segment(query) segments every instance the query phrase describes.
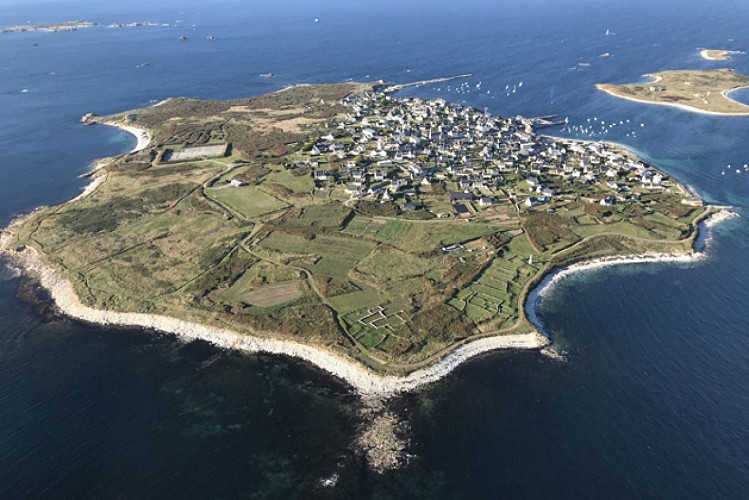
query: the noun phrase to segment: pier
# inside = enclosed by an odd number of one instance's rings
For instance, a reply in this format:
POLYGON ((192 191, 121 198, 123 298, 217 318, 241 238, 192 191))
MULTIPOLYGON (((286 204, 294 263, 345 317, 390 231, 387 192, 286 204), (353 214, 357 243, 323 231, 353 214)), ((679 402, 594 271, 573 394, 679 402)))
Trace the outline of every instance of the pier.
POLYGON ((461 75, 424 80, 409 83, 389 85, 384 84, 380 91, 386 93, 390 93, 411 87, 419 87, 431 84, 444 82, 472 77, 472 74, 465 74, 461 75))

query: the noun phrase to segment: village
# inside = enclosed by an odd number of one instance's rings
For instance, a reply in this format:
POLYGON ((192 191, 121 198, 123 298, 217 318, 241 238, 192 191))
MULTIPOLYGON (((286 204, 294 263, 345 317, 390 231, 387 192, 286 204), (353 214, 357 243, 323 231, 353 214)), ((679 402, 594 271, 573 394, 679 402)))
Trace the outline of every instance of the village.
POLYGON ((331 131, 306 148, 307 159, 288 167, 312 167, 315 186, 319 189, 344 190, 352 201, 378 202, 391 205, 397 213, 423 212, 426 217, 495 218, 498 213, 513 211, 553 210, 564 202, 574 201, 607 206, 630 203, 644 193, 656 190, 681 189, 661 173, 649 167, 625 151, 605 143, 562 140, 536 134, 535 120, 521 117, 503 119, 467 106, 417 98, 394 98, 381 92, 346 97, 342 102, 348 110, 331 131))

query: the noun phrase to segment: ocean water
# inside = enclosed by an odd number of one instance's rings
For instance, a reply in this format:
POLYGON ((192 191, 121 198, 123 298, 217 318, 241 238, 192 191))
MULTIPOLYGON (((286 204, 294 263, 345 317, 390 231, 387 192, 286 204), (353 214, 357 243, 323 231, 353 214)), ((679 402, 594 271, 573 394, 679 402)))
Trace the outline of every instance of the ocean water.
MULTIPOLYGON (((414 460, 407 469, 379 475, 366 469, 353 447, 359 401, 342 383, 296 361, 266 356, 243 356, 144 332, 100 329, 65 320, 47 321, 15 296, 18 282, 10 272, 0 273, 0 497, 7 498, 267 498, 290 497, 385 498, 745 498, 749 487, 749 223, 745 212, 749 196, 749 142, 749 119, 706 116, 618 100, 595 90, 595 82, 635 82, 645 73, 670 69, 732 67, 749 74, 749 55, 737 55, 728 64, 701 60, 699 48, 749 49, 748 4, 739 0, 699 1, 560 1, 375 2, 211 2, 40 2, 4 2, 0 24, 55 22, 76 18, 103 22, 154 21, 172 26, 1 35, 0 41, 0 224, 39 205, 63 202, 80 192, 87 181, 78 178, 93 159, 130 150, 135 138, 107 127, 84 127, 77 122, 86 111, 104 114, 147 105, 170 96, 230 98, 274 91, 290 84, 385 79, 396 83, 471 72, 469 79, 408 90, 403 94, 445 98, 506 115, 559 115, 586 129, 602 120, 615 125, 603 136, 551 129, 552 134, 617 141, 630 147, 713 202, 733 205, 742 216, 715 228, 707 260, 692 264, 641 265, 599 270, 565 279, 546 296, 539 312, 554 338, 568 346, 569 363, 553 363, 535 353, 496 353, 468 363, 442 381, 391 403, 410 424, 414 460), (323 489, 319 480, 339 476, 336 487, 323 489)), ((749 103, 749 93, 740 90, 733 97, 749 103)))

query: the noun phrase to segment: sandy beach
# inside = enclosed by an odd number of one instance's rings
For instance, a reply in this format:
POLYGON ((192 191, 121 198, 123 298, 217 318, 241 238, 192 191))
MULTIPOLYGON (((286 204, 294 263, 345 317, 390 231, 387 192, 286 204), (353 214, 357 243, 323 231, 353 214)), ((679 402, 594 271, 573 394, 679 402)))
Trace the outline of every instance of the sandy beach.
POLYGON ((104 122, 105 125, 113 126, 129 133, 136 137, 137 143, 135 147, 129 153, 134 153, 143 150, 151 143, 151 136, 149 132, 144 129, 139 128, 128 125, 124 125, 113 122, 104 122))
MULTIPOLYGON (((706 115, 730 117, 749 116, 749 111, 741 113, 729 113, 713 112, 704 110, 690 106, 676 103, 658 102, 644 100, 617 94, 609 90, 602 88, 599 83, 595 86, 600 90, 614 97, 644 104, 666 106, 677 108, 687 111, 706 115)), ((729 98, 728 94, 742 88, 749 88, 749 87, 743 87, 739 88, 733 89, 721 93, 723 97, 739 105, 746 106, 744 104, 729 98)), ((746 108, 749 110, 749 106, 746 108)))
MULTIPOLYGON (((84 189, 81 193, 69 201, 77 201, 89 195, 97 189, 106 179, 106 175, 99 175, 100 169, 111 163, 112 159, 106 158, 92 162, 92 171, 85 176, 90 176, 92 180, 84 189)), ((106 125, 115 127, 125 131, 136 137, 137 143, 129 153, 134 153, 144 149, 151 143, 151 136, 149 132, 144 129, 123 125, 113 122, 107 122, 106 125)))
POLYGON ((730 59, 729 55, 729 51, 725 50, 717 50, 705 49, 700 51, 700 56, 704 59, 714 61, 725 61, 730 59))

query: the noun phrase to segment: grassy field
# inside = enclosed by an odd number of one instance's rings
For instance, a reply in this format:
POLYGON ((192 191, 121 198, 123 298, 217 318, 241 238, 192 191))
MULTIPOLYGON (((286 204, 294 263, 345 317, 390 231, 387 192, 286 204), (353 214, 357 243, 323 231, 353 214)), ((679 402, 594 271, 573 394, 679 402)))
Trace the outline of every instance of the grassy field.
POLYGON ((340 229, 352 213, 352 211, 343 205, 337 204, 313 205, 308 205, 300 209, 289 211, 280 223, 281 227, 290 228, 334 229, 340 229))
POLYGON ((281 209, 287 206, 286 204, 277 199, 255 186, 241 186, 207 190, 207 194, 213 199, 219 202, 248 219, 252 219, 267 213, 281 209))
POLYGON ((489 321, 494 328, 503 328, 511 326, 518 318, 518 300, 521 289, 548 261, 548 256, 537 252, 533 249, 525 235, 519 235, 513 239, 482 273, 480 277, 458 292, 450 302, 452 306, 462 311, 476 323, 489 321))
POLYGON ((227 184, 235 177, 247 171, 250 168, 247 166, 241 166, 232 169, 224 174, 220 177, 214 182, 214 186, 218 186, 222 185, 227 184))
POLYGON ((242 299, 250 304, 262 307, 270 307, 286 303, 296 299, 302 296, 305 290, 302 281, 292 281, 288 282, 265 286, 261 288, 250 291, 243 295, 242 299))
POLYGON ((301 273, 297 270, 267 262, 260 261, 251 266, 227 289, 222 289, 218 295, 219 300, 228 303, 243 303, 267 307, 278 305, 297 299, 307 290, 301 277, 301 273))
POLYGON ((310 193, 314 188, 314 183, 309 175, 301 176, 294 176, 288 171, 282 170, 280 171, 272 172, 266 176, 265 181, 270 184, 277 184, 286 188, 295 193, 310 193))
POLYGON ((387 296, 381 294, 378 290, 371 288, 365 288, 365 289, 347 294, 337 296, 329 300, 331 305, 342 314, 346 314, 350 312, 364 308, 377 306, 383 304, 388 300, 387 296))
POLYGON ((279 232, 273 232, 260 243, 260 247, 291 257, 296 264, 313 272, 328 276, 341 277, 346 277, 348 272, 375 247, 374 243, 338 236, 319 236, 312 240, 308 240, 301 236, 279 232))
POLYGON ((488 224, 472 224, 461 222, 428 221, 424 222, 399 220, 375 219, 357 215, 348 225, 344 232, 353 235, 370 238, 410 252, 429 252, 444 246, 462 242, 497 232, 502 228, 488 224))

